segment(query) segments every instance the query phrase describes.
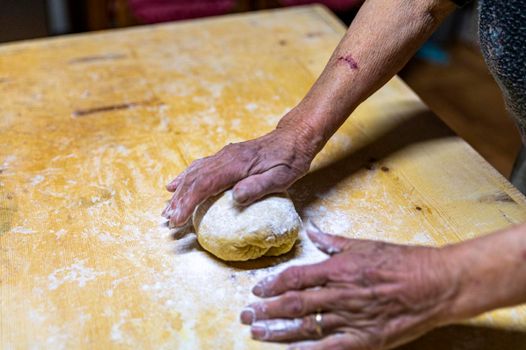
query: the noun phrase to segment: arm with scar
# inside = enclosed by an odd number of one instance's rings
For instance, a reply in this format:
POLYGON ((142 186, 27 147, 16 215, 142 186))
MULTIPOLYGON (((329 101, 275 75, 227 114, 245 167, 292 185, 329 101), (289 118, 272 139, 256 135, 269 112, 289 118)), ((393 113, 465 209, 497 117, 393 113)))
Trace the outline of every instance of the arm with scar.
POLYGON ((175 194, 162 214, 170 219, 171 226, 182 226, 189 218, 195 207, 209 197, 233 186, 234 199, 241 204, 249 204, 267 194, 283 191, 308 171, 311 161, 357 106, 395 75, 448 14, 456 8, 450 0, 411 1, 407 0, 368 0, 364 4, 330 59, 323 72, 303 100, 280 120, 275 130, 254 140, 228 145, 215 155, 195 162, 171 182, 166 188, 175 194))

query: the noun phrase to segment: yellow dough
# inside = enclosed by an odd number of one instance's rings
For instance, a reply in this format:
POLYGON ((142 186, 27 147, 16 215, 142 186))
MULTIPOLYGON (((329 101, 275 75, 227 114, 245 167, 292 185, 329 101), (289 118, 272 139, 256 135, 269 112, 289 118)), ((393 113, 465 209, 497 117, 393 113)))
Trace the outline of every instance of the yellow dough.
POLYGON ((276 256, 288 252, 293 246, 297 238, 301 225, 301 221, 290 198, 286 194, 270 195, 246 207, 238 206, 233 199, 231 189, 206 201, 198 207, 194 213, 193 222, 197 235, 198 240, 202 247, 214 255, 226 261, 243 261, 264 256, 276 256))

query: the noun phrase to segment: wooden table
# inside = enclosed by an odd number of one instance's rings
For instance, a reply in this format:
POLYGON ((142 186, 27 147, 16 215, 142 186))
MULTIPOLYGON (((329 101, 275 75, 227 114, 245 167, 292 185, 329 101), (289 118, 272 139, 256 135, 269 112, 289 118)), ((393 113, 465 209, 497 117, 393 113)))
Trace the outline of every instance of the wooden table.
MULTIPOLYGON (((282 115, 302 98, 322 69, 345 28, 322 7, 299 8, 18 43, 0 46, 0 349, 47 348, 103 348, 258 349, 279 348, 250 340, 248 328, 240 325, 238 315, 243 306, 255 299, 248 290, 258 279, 291 265, 313 262, 325 258, 303 237, 293 252, 283 257, 226 265, 202 251, 192 232, 172 233, 159 215, 169 196, 162 186, 193 160, 213 153, 225 144, 252 138, 271 130, 282 115)), ((311 172, 290 190, 301 217, 314 219, 325 231, 355 237, 419 244, 442 245, 470 238, 526 220, 526 199, 462 140, 450 132, 397 77, 357 109, 317 158, 311 172)), ((526 313, 524 306, 488 314, 462 325, 438 330, 407 347, 416 349, 525 349, 526 313)))

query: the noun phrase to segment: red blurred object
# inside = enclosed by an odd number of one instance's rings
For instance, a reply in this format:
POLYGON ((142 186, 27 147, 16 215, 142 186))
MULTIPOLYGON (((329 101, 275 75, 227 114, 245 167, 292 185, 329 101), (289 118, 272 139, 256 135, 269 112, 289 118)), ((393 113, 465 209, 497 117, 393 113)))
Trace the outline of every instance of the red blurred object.
POLYGON ((129 0, 129 5, 131 10, 137 19, 144 23, 155 23, 210 16, 225 14, 233 11, 235 6, 235 0, 129 0))
POLYGON ((328 7, 332 10, 337 12, 341 12, 348 11, 361 5, 365 0, 278 0, 281 5, 288 6, 293 6, 311 4, 319 3, 324 5, 328 7))

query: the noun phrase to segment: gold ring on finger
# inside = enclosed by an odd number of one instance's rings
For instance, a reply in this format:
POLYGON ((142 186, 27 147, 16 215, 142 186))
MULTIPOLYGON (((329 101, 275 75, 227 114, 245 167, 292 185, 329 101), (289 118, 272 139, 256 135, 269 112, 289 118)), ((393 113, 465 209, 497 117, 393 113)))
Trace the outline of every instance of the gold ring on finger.
POLYGON ((323 315, 321 312, 317 312, 314 317, 315 325, 315 329, 318 336, 321 337, 323 334, 323 315))

